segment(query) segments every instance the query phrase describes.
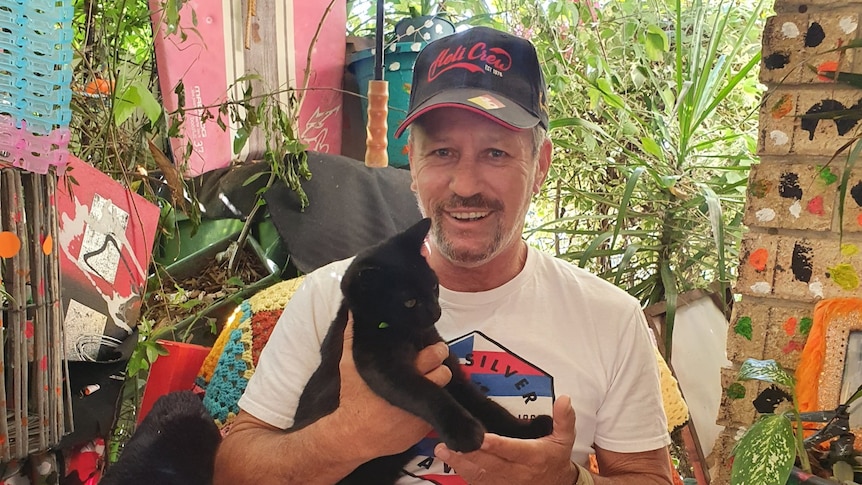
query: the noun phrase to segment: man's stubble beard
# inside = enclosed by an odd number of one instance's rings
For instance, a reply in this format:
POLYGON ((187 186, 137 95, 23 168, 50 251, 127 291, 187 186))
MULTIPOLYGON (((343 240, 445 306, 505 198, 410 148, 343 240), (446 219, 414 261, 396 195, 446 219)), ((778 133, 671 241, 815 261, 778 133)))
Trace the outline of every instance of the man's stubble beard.
MULTIPOLYGON (((450 262, 463 267, 478 267, 491 260, 503 250, 505 236, 501 219, 496 221, 492 237, 486 246, 477 251, 459 250, 455 245, 453 241, 444 231, 442 221, 445 216, 444 204, 438 204, 433 210, 432 225, 429 237, 441 255, 450 262)), ((498 201, 484 204, 488 208, 503 213, 503 205, 498 201)), ((423 217, 430 217, 422 204, 418 193, 416 193, 418 206, 423 217)))

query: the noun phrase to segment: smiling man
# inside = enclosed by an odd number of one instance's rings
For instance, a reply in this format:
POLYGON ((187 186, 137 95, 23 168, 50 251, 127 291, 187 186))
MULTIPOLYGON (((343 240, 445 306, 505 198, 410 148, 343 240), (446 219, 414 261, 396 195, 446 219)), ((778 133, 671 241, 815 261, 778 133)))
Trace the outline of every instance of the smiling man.
POLYGON ((318 349, 340 302, 338 282, 349 261, 336 262, 311 274, 285 309, 240 403, 242 410, 218 453, 215 483, 336 483, 364 461, 416 447, 418 455, 406 468, 398 483, 571 485, 576 484, 671 484, 665 417, 662 410, 657 367, 640 304, 623 291, 585 271, 529 247, 520 237, 531 198, 540 191, 551 164, 546 88, 535 49, 528 41, 489 28, 475 28, 429 43, 416 60, 409 113, 396 132, 400 136, 408 126, 412 186, 422 212, 433 220, 426 257, 440 280, 441 317, 436 326, 449 345, 435 344, 421 352, 416 367, 437 385, 444 385, 451 375, 439 364, 450 350, 460 358, 463 371, 492 398, 518 416, 553 415, 553 434, 531 441, 486 434, 481 450, 460 454, 435 441, 427 424, 374 395, 355 372, 348 333, 341 365, 341 394, 338 410, 302 430, 287 434, 303 386, 320 361, 318 349), (589 453, 595 453, 601 472, 594 476, 585 469, 589 453))

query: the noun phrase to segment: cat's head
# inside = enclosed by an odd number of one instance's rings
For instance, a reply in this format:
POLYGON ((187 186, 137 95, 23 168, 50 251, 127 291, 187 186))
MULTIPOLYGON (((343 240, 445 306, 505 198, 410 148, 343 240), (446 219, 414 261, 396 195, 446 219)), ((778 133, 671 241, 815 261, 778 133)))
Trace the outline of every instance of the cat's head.
POLYGON ((341 287, 350 308, 353 312, 356 325, 373 326, 380 329, 396 329, 405 330, 430 327, 439 319, 441 312, 438 301, 439 289, 437 276, 428 265, 420 250, 430 227, 430 219, 425 218, 405 231, 359 254, 347 270, 342 280, 341 287))

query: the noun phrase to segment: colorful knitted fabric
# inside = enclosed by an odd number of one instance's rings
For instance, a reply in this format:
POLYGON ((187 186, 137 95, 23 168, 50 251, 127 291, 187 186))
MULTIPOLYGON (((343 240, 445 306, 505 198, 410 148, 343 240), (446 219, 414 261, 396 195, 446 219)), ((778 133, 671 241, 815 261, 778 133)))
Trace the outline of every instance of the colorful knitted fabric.
POLYGON ((261 352, 269 338, 274 327, 287 303, 299 287, 304 278, 301 277, 282 282, 265 289, 248 299, 250 308, 253 340, 252 356, 254 365, 256 366, 261 352))
MULTIPOLYGON (((244 391, 248 381, 254 371, 254 365, 252 361, 252 335, 250 321, 247 319, 240 322, 236 328, 231 330, 212 376, 206 387, 203 403, 216 422, 219 427, 224 426, 238 411, 237 401, 244 391)), ((246 301, 241 305, 247 305, 246 301)))
POLYGON ((203 404, 213 417, 219 427, 224 428, 239 411, 238 401, 256 367, 260 354, 287 302, 301 284, 303 277, 281 282, 263 290, 242 302, 226 324, 203 364, 196 380, 196 384, 205 390, 203 404))
POLYGON ((205 388, 210 381, 214 372, 225 345, 229 338, 232 330, 236 329, 241 321, 250 317, 248 313, 249 306, 240 305, 229 318, 203 363, 196 379, 196 383, 200 388, 205 388))
POLYGON ((667 419, 668 431, 672 431, 677 427, 686 423, 689 418, 689 411, 686 403, 682 395, 677 382, 663 357, 659 352, 657 348, 654 348, 660 372, 660 378, 663 406, 667 419))

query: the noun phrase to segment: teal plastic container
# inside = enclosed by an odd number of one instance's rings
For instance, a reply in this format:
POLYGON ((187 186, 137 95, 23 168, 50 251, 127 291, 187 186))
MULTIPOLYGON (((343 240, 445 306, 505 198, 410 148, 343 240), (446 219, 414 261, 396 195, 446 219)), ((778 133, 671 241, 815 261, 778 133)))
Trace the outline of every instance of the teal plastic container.
MULTIPOLYGON (((408 166, 408 160, 405 134, 399 139, 394 138, 395 131, 399 125, 406 117, 412 80, 413 67, 418 53, 426 44, 425 42, 402 42, 392 44, 386 48, 384 55, 384 78, 389 84, 389 109, 387 118, 388 130, 388 150, 389 166, 400 167, 408 166)), ((361 97, 363 121, 367 124, 367 98, 368 82, 373 79, 374 65, 374 49, 366 49, 353 54, 349 60, 348 68, 356 77, 361 97)))

